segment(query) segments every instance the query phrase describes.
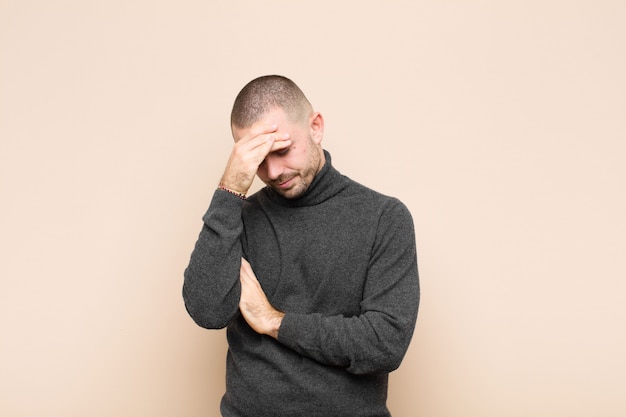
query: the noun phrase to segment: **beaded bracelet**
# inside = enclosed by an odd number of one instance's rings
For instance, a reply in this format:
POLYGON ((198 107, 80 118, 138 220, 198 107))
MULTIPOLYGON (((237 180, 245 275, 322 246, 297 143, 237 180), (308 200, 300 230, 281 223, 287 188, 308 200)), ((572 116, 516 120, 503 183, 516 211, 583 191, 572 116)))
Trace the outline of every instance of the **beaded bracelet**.
POLYGON ((224 186, 225 185, 219 184, 217 188, 220 190, 222 190, 232 194, 242 199, 242 200, 246 200, 246 195, 243 193, 238 192, 224 186))

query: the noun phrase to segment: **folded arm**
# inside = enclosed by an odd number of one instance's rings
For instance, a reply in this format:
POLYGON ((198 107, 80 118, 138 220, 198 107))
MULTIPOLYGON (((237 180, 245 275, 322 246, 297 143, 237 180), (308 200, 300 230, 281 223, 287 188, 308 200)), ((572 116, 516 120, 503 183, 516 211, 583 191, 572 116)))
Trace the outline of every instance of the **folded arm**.
POLYGON ((380 373, 390 372, 399 366, 413 334, 419 302, 419 287, 414 232, 411 218, 404 205, 397 205, 381 218, 376 243, 373 249, 359 315, 351 317, 338 316, 324 316, 318 313, 302 314, 278 311, 273 307, 260 286, 247 262, 242 264, 240 274, 242 288, 240 309, 248 324, 258 333, 270 335, 286 346, 305 356, 327 365, 343 367, 349 372, 357 374, 380 373))

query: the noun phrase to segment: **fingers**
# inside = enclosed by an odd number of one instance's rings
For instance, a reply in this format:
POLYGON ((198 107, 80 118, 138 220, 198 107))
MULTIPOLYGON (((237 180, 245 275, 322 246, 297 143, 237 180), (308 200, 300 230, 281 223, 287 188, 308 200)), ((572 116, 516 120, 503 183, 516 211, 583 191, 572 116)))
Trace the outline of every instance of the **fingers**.
POLYGON ((245 279, 249 280, 250 279, 250 275, 253 275, 253 272, 251 266, 248 261, 243 258, 241 258, 240 277, 241 279, 245 279))
POLYGON ((249 152, 254 153, 255 157, 260 160, 259 163, 271 152, 277 151, 285 148, 291 145, 291 141, 289 133, 277 134, 279 133, 273 131, 271 132, 265 132, 249 138, 242 138, 238 144, 243 152, 249 152))
POLYGON ((240 270, 240 278, 242 285, 246 285, 249 289, 251 286, 260 288, 260 284, 257 279, 250 265, 243 257, 240 270))
POLYGON ((250 128, 249 132, 238 141, 244 146, 249 143, 251 149, 261 146, 269 142, 272 144, 270 151, 281 149, 285 144, 280 142, 290 141, 290 137, 288 133, 278 134, 278 125, 274 123, 255 124, 250 128), (275 143, 280 147, 273 149, 275 143))
POLYGON ((241 294, 241 299, 240 303, 260 303, 263 305, 268 305, 267 297, 261 285, 255 275, 250 264, 249 264, 243 257, 240 270, 241 294))
POLYGON ((263 135, 268 135, 274 133, 276 133, 278 129, 278 125, 274 123, 265 123, 261 124, 256 124, 251 127, 250 130, 246 136, 242 137, 242 140, 245 140, 247 138, 252 138, 257 137, 263 135))
POLYGON ((278 127, 276 124, 258 124, 252 126, 246 134, 240 138, 237 142, 244 146, 249 144, 252 149, 270 140, 274 140, 277 135, 277 131, 278 127))
POLYGON ((292 143, 291 139, 289 134, 288 133, 280 137, 274 139, 271 147, 268 153, 279 151, 288 148, 292 143))
POLYGON ((242 258, 240 270, 241 292, 241 296, 239 306, 243 318, 254 331, 260 334, 265 334, 277 339, 284 314, 277 310, 271 305, 255 275, 250 265, 246 260, 242 258))
POLYGON ((236 152, 242 160, 249 160, 255 171, 269 153, 283 149, 291 145, 291 141, 289 133, 278 134, 276 131, 276 125, 262 126, 255 129, 251 129, 249 135, 242 137, 235 145, 236 152))
POLYGON ((234 146, 223 176, 221 182, 223 186, 243 194, 246 194, 256 174, 259 167, 263 162, 269 153, 279 151, 291 146, 292 142, 289 133, 279 133, 277 123, 258 123, 247 129, 237 131, 245 134, 237 139, 234 146))

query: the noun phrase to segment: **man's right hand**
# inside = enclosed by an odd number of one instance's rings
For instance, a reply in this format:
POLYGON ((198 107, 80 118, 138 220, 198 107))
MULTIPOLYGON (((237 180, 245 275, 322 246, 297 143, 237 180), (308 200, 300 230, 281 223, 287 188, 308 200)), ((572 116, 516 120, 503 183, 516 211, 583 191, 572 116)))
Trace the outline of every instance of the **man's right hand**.
POLYGON ((234 130, 235 136, 239 136, 234 145, 221 181, 221 185, 227 188, 240 193, 246 194, 252 183, 259 167, 269 153, 284 149, 291 145, 291 140, 288 133, 280 134, 276 133, 278 128, 276 124, 258 123, 247 129, 238 129, 234 130))

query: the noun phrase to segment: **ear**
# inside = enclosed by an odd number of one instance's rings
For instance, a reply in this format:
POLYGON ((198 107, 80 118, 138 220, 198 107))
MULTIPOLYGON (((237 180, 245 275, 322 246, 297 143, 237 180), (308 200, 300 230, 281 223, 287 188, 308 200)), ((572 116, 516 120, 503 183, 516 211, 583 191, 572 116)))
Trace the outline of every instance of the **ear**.
POLYGON ((324 132, 324 121, 323 117, 320 112, 316 112, 311 115, 309 124, 311 137, 315 143, 319 145, 322 141, 324 132))

